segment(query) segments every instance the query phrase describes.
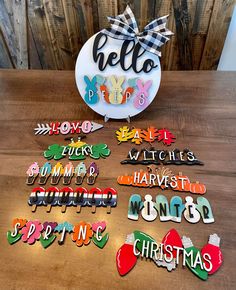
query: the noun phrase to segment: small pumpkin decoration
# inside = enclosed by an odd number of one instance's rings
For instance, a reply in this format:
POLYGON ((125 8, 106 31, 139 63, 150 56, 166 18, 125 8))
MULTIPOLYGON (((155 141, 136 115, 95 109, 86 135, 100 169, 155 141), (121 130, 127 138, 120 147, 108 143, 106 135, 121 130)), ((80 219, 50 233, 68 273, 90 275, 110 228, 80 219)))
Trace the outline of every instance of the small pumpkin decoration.
POLYGON ((190 191, 191 193, 200 194, 202 195, 206 193, 206 189, 205 185, 200 183, 197 180, 196 183, 191 183, 190 186, 190 191))
POLYGON ((133 176, 125 175, 121 175, 123 176, 118 176, 117 180, 118 184, 126 185, 130 185, 133 184, 133 176))

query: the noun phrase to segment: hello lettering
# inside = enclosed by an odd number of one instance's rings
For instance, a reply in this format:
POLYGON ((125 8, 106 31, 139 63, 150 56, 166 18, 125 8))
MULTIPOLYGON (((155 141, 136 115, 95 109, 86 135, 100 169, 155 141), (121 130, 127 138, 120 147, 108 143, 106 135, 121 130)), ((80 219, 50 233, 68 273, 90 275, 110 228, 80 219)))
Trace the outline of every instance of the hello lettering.
POLYGON ((120 53, 120 57, 118 57, 118 53, 112 51, 108 56, 106 61, 105 58, 105 54, 101 51, 104 47, 108 40, 108 36, 100 32, 95 38, 93 46, 93 58, 94 62, 98 64, 99 71, 104 71, 107 66, 115 66, 119 64, 123 71, 127 71, 132 68, 135 73, 139 73, 143 71, 143 72, 148 73, 153 69, 159 66, 151 59, 145 59, 140 69, 139 61, 140 57, 145 53, 145 50, 141 47, 139 43, 135 43, 132 39, 131 41, 127 40, 124 41, 121 47, 120 53), (131 63, 128 63, 127 58, 132 53, 131 63))

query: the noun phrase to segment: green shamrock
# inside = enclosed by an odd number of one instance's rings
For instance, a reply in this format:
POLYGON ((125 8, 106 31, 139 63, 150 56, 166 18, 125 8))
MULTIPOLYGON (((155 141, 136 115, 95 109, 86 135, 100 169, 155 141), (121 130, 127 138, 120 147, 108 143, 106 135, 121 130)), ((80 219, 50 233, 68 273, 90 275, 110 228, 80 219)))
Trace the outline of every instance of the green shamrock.
POLYGON ((92 151, 90 155, 91 157, 95 159, 99 159, 100 157, 105 158, 110 155, 111 151, 108 148, 106 144, 104 144, 100 143, 102 144, 93 145, 92 147, 92 151))
POLYGON ((57 144, 53 144, 48 147, 48 150, 44 151, 44 157, 49 160, 55 158, 53 159, 58 160, 64 158, 64 156, 62 154, 64 146, 61 146, 57 144))

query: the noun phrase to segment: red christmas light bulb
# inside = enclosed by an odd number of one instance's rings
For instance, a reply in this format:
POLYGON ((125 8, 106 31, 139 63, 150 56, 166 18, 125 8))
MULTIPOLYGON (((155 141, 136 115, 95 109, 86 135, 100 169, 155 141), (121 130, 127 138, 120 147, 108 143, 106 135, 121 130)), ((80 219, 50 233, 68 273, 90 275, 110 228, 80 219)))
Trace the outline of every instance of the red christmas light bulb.
POLYGON ((119 274, 122 276, 126 275, 135 265, 137 261, 137 257, 134 255, 133 250, 134 238, 134 234, 131 234, 127 236, 127 238, 125 242, 119 249, 116 256, 116 262, 119 274))
MULTIPOLYGON (((214 274, 219 268, 223 262, 223 256, 220 247, 220 237, 216 234, 212 234, 214 235, 210 235, 209 238, 208 244, 207 244, 202 248, 201 252, 202 256, 206 253, 210 255, 211 259, 212 267, 211 271, 208 272, 209 275, 214 274)), ((207 267, 209 267, 208 262, 206 266, 207 267)), ((206 264, 205 260, 204 263, 206 264)))
MULTIPOLYGON (((166 245, 174 246, 182 248, 183 246, 181 238, 178 233, 175 229, 171 229, 164 237, 162 241, 162 243, 164 246, 164 252, 168 258, 169 256, 170 258, 170 254, 166 253, 165 248, 166 245)), ((177 254, 177 250, 175 249, 173 249, 172 254, 173 254, 173 258, 176 258, 177 254)))

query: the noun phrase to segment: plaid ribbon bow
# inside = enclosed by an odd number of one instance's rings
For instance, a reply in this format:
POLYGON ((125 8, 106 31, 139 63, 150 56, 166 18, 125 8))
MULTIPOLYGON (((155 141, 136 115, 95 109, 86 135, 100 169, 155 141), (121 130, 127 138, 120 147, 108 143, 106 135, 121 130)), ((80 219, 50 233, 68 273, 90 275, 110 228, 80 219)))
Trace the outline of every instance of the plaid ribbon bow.
POLYGON ((166 24, 168 15, 159 18, 154 20, 144 27, 144 32, 139 32, 138 26, 134 14, 128 4, 123 14, 121 14, 115 17, 107 17, 112 27, 105 29, 101 32, 113 38, 123 40, 132 40, 136 39, 143 48, 148 51, 160 57, 161 57, 160 47, 164 44, 170 39, 166 36, 173 35, 171 31, 166 28, 166 24))

